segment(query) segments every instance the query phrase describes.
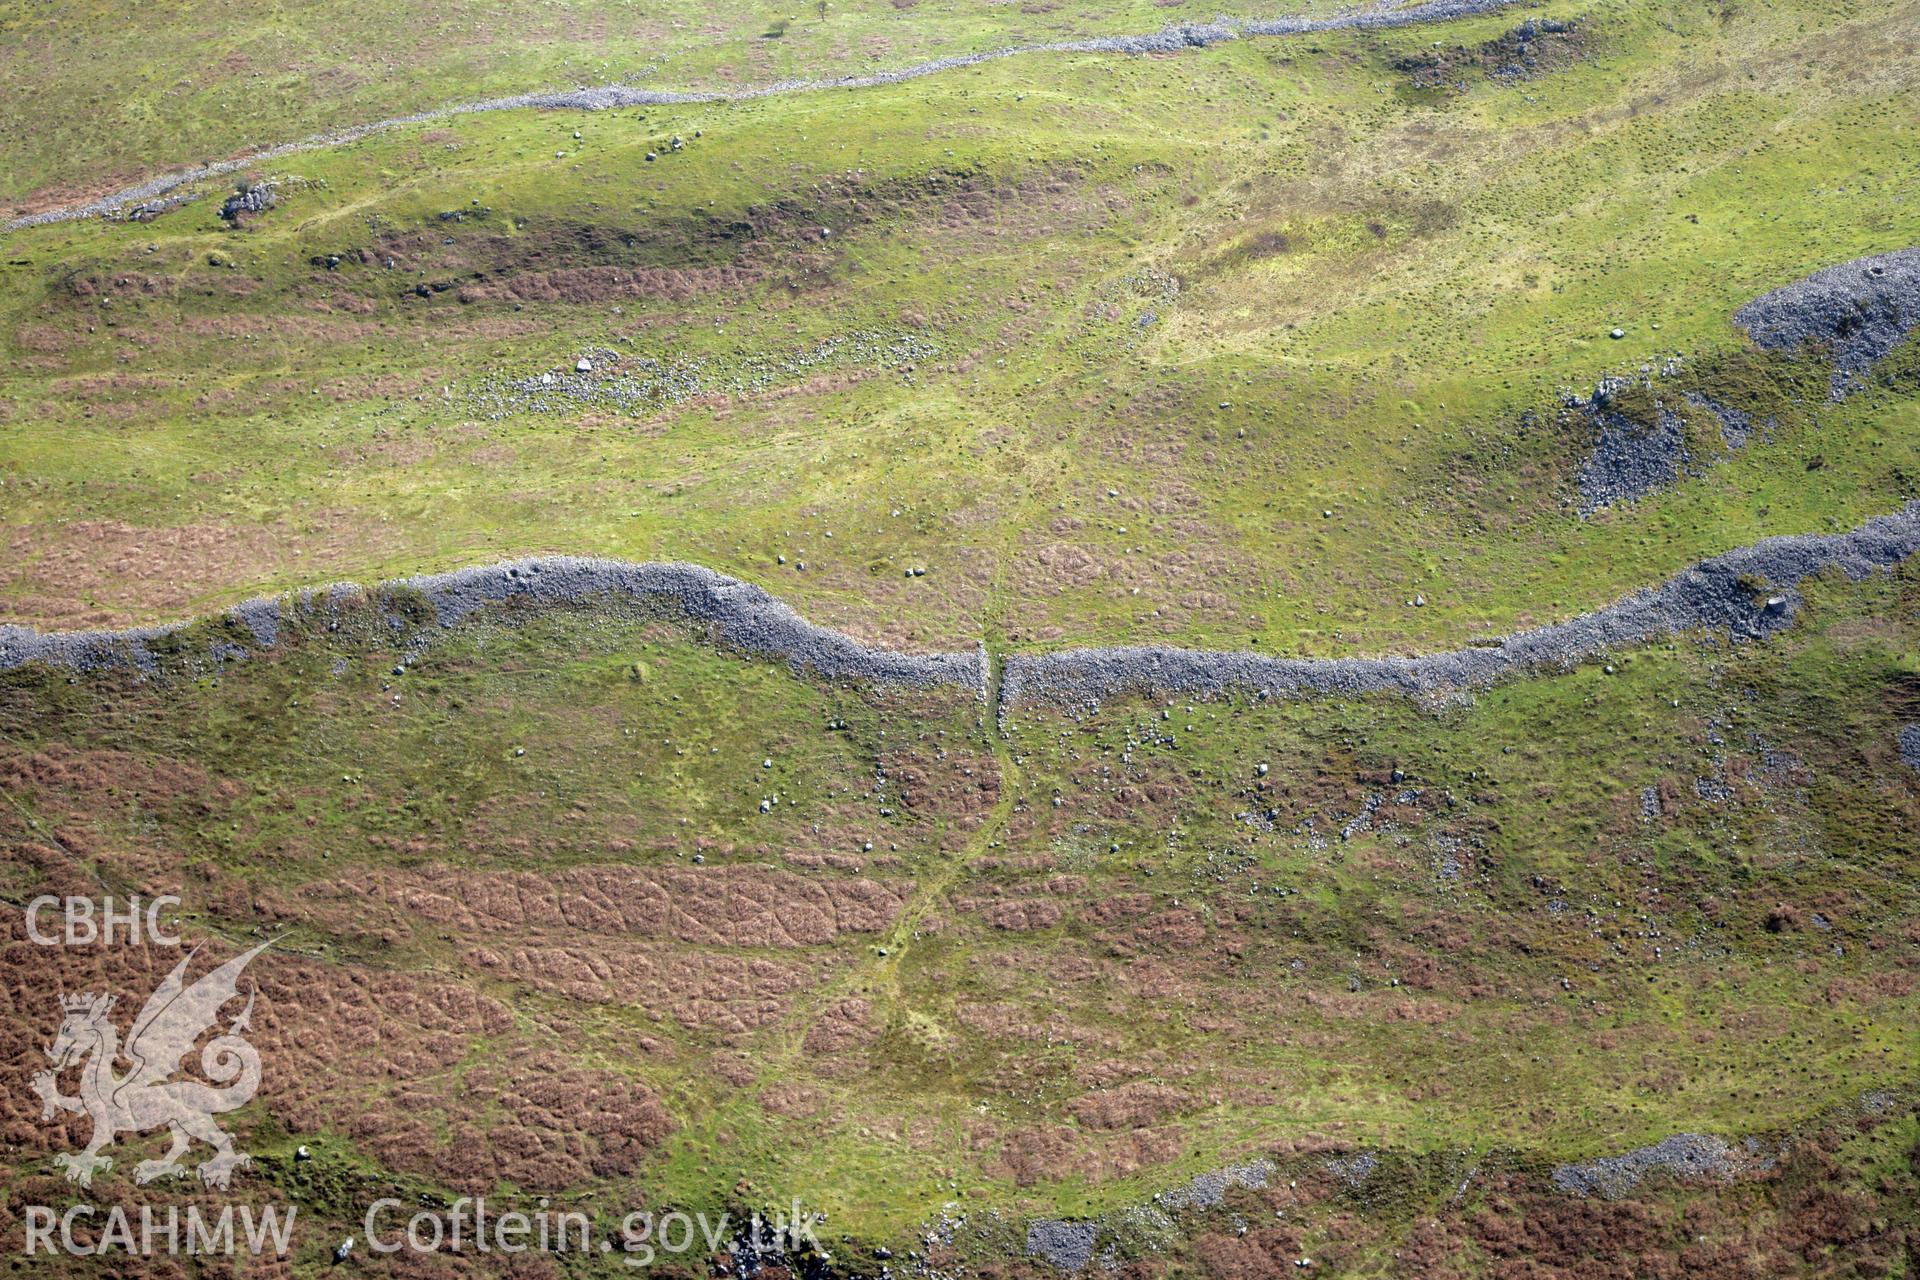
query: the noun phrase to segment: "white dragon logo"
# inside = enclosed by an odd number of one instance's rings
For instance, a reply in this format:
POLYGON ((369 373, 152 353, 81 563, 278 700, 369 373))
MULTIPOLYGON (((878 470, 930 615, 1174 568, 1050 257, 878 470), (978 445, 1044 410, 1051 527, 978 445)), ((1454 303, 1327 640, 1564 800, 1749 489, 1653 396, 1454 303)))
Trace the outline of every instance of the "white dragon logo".
POLYGON ((226 1031, 207 1043, 200 1056, 201 1070, 222 1089, 191 1079, 171 1080, 203 1032, 215 1024, 221 1007, 236 996, 239 976, 250 961, 272 943, 263 943, 186 986, 183 976, 198 949, 183 959, 150 997, 129 1030, 124 1051, 109 1016, 115 996, 84 994, 62 996, 65 1019, 52 1045, 45 1050, 54 1067, 34 1074, 31 1086, 43 1102, 43 1119, 51 1119, 57 1110, 87 1114, 92 1120, 91 1138, 83 1152, 57 1154, 53 1160, 69 1180, 90 1187, 93 1174, 111 1169, 112 1159, 99 1153, 121 1133, 144 1133, 166 1125, 172 1132, 172 1146, 161 1159, 141 1161, 134 1172, 137 1184, 186 1173, 178 1163, 196 1137, 217 1151, 196 1170, 207 1187, 227 1189, 234 1170, 250 1164, 250 1156, 234 1150, 232 1137, 214 1122, 213 1116, 238 1109, 252 1099, 262 1079, 259 1053, 240 1034, 248 1028, 258 987, 226 1031), (58 1075, 75 1064, 81 1064, 78 1097, 59 1093, 58 1075), (132 1065, 125 1074, 116 1074, 114 1064, 121 1058, 132 1065))

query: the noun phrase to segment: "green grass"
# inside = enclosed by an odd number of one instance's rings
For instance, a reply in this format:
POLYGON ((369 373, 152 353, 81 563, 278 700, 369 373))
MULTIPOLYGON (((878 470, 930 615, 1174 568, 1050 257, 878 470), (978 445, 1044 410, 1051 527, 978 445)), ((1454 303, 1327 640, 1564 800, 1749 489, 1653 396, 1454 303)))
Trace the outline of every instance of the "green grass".
MULTIPOLYGON (((350 2, 297 12, 258 3, 223 6, 216 14, 178 7, 132 15, 105 5, 66 6, 57 14, 23 11, 1 19, 0 93, 36 103, 36 129, 17 131, 0 151, 0 198, 57 200, 61 193, 124 186, 155 172, 375 120, 523 92, 618 83, 663 90, 722 92, 785 81, 899 68, 935 57, 1108 33, 1151 32, 1178 20, 1210 21, 1216 12, 1252 18, 1275 16, 1262 5, 1237 3, 1198 16, 1136 0, 1090 7, 921 0, 903 7, 884 0, 814 4, 795 11, 747 5, 636 5, 609 0, 539 9, 457 0, 398 11, 386 6, 350 2)), ((1318 0, 1288 7, 1288 13, 1329 12, 1339 7, 1318 0)))
MULTIPOLYGON (((16 232, 0 253, 0 617, 44 629, 203 616, 240 598, 350 578, 365 582, 537 552, 692 560, 765 586, 813 620, 917 650, 987 641, 996 656, 1082 642, 1333 655, 1426 652, 1603 605, 1710 554, 1776 533, 1840 530, 1916 496, 1920 416, 1911 343, 1893 378, 1838 405, 1813 356, 1759 356, 1730 314, 1757 293, 1836 261, 1920 242, 1920 168, 1905 96, 1916 7, 1552 0, 1530 15, 1578 19, 1586 55, 1570 67, 1504 84, 1473 70, 1461 89, 1412 89, 1401 60, 1507 31, 1514 14, 1442 27, 1237 43, 1168 58, 1031 58, 885 88, 732 105, 462 116, 286 159, 279 206, 241 230, 217 218, 219 190, 145 225, 96 222, 16 232), (1707 464, 1668 491, 1583 521, 1573 508, 1586 434, 1561 397, 1678 357, 1654 393, 1701 390, 1774 423, 1741 451, 1689 414, 1707 464), (700 386, 636 411, 493 414, 486 392, 610 347, 699 375, 700 386), (913 367, 848 348, 909 339, 913 367)), ((1826 1136, 1774 1181, 1686 1197, 1659 1190, 1644 1233, 1683 1249, 1731 1231, 1759 1259, 1782 1223, 1847 1217, 1794 1199, 1824 1179, 1897 1221, 1911 1199, 1911 1118, 1844 1121, 1865 1092, 1912 1083, 1915 796, 1894 735, 1920 715, 1914 575, 1820 583, 1794 629, 1736 649, 1697 635, 1444 703, 1116 700, 1091 714, 1021 710, 1002 734, 965 693, 906 694, 827 685, 717 650, 675 623, 505 610, 442 632, 403 592, 216 671, 180 656, 159 680, 35 671, 0 676, 5 897, 55 883, 181 891, 194 933, 284 937, 278 972, 374 989, 415 1016, 310 1067, 246 1113, 265 1176, 342 1234, 376 1193, 451 1197, 460 1168, 440 1160, 565 1147, 490 1184, 617 1206, 828 1208, 851 1267, 951 1203, 995 1260, 1022 1247, 1027 1216, 1101 1216, 1259 1151, 1312 1193, 1229 1205, 1351 1274, 1389 1274, 1428 1237, 1533 1212, 1551 1167, 1683 1133, 1826 1136), (643 1090, 671 1121, 630 1161, 588 1123, 514 1090, 579 1071, 584 1088, 643 1090), (1389 1180, 1373 1199, 1324 1195, 1325 1150, 1378 1149, 1389 1180)), ((435 8, 395 16, 329 6, 325 27, 263 9, 224 10, 215 41, 194 18, 71 12, 13 18, 0 93, 73 124, 0 142, 0 190, 14 196, 499 90, 640 74, 620 59, 654 38, 671 54, 648 74, 675 87, 751 82, 1068 31, 1149 28, 1188 10, 435 8), (31 60, 50 41, 99 38, 86 85, 31 60), (331 49, 359 24, 392 70, 355 80, 331 49)), ((1161 1241, 1177 1274, 1211 1272, 1189 1222, 1161 1241)), ((1608 1209, 1569 1209, 1600 1248, 1627 1235, 1608 1209)), ((1490 1271, 1486 1239, 1447 1236, 1445 1256, 1490 1271)), ((8 1175, 15 1197, 43 1194, 44 1161, 8 1175)))
MULTIPOLYGON (((384 674, 407 643, 366 610, 340 628, 300 627, 270 656, 150 683, 12 674, 4 703, 17 806, 0 820, 41 816, 113 892, 156 892, 187 867, 190 929, 239 937, 269 918, 291 951, 429 981, 451 976, 516 1011, 510 1045, 540 1035, 573 1061, 628 1073, 664 1101, 674 1130, 636 1172, 601 1186, 616 1202, 717 1207, 802 1197, 854 1240, 894 1240, 950 1199, 977 1213, 1102 1215, 1209 1168, 1308 1138, 1434 1160, 1462 1151, 1550 1164, 1648 1144, 1675 1132, 1782 1136, 1866 1092, 1913 1079, 1911 984, 1898 982, 1902 952, 1873 946, 1910 924, 1914 806, 1893 741, 1914 669, 1914 577, 1816 585, 1801 624, 1773 644, 1728 648, 1698 635, 1434 710, 1397 698, 1305 701, 1116 702, 1087 717, 1028 708, 989 755, 972 699, 830 688, 690 642, 677 628, 567 612, 490 618, 437 632, 401 678, 384 674), (646 941, 648 953, 802 968, 806 976, 768 1021, 730 1032, 686 1020, 675 997, 607 998, 477 964, 478 951, 558 944, 550 925, 399 911, 384 887, 420 871, 443 893, 506 874, 534 901, 576 872, 759 876, 784 869, 819 887, 872 876, 905 890, 893 927, 800 946, 646 941), (1080 1108, 1111 1082, 1171 1084, 1186 1100, 1154 1122, 1159 1154, 1143 1162, 1080 1108), (870 1034, 830 1047, 805 1039, 822 1015, 850 997, 868 1002, 870 1034), (1036 929, 993 925, 994 904, 1039 900, 1063 909, 1036 929), (1000 784, 974 801, 937 785, 942 756, 1000 784), (123 785, 97 791, 86 768, 16 771, 46 759, 115 760, 123 785), (138 780, 189 764, 204 778, 164 801, 138 780), (1010 1152, 1051 1131, 1056 1155, 1020 1174, 1010 1152), (1370 830, 1338 834, 1369 794, 1389 797, 1370 830), (861 869, 805 868, 808 852, 859 856, 861 869), (800 1111, 762 1106, 775 1087, 811 1098, 800 1111), (1141 928, 1191 914, 1192 937, 1141 928), (1658 818, 1640 818, 1642 787, 1665 796, 1658 818), (1725 797, 1694 794, 1696 777, 1725 783, 1725 797), (774 787, 785 803, 769 816, 756 803, 774 787), (870 792, 881 772, 905 795, 870 792)), ((569 923, 625 956, 631 939, 582 918, 569 923)), ((492 1059, 477 1037, 465 1055, 476 1071, 492 1059)))
MULTIPOLYGON (((1913 496, 1913 401, 1894 393, 1788 406, 1775 433, 1664 494, 1584 523, 1568 503, 1585 436, 1556 422, 1560 392, 1676 354, 1707 375, 1742 357, 1729 314, 1754 293, 1836 259, 1913 242, 1911 136, 1882 75, 1856 75, 1834 50, 1891 38, 1895 16, 1757 9, 1719 23, 1679 9, 1581 11, 1595 35, 1587 62, 1519 86, 1482 81, 1434 106, 1399 102, 1389 61, 1424 33, 1237 44, 1171 60, 1057 59, 1045 90, 1009 62, 884 90, 581 118, 517 114, 466 118, 288 162, 308 182, 252 231, 227 233, 204 202, 142 227, 87 224, 13 236, 11 419, 0 453, 18 561, 2 591, 20 619, 62 625, 170 617, 329 577, 372 578, 541 550, 696 560, 767 585, 817 619, 904 644, 1157 640, 1332 654, 1422 649, 1594 607, 1700 557, 1771 533, 1844 528, 1913 496), (862 331, 936 346, 910 375, 856 359, 644 415, 490 416, 474 392, 490 375, 537 373, 598 345, 700 366, 710 388, 862 331), (734 264, 757 281, 587 302, 453 301, 458 288, 563 268, 713 270, 734 264), (98 582, 90 567, 138 545, 176 564, 144 582, 98 582), (362 248, 375 258, 327 272, 308 259, 362 248), (1246 256, 1261 235, 1286 236, 1286 253, 1246 256), (131 271, 169 294, 109 282, 131 271)), ((1506 29, 1497 16, 1447 30, 1465 41, 1506 29)))

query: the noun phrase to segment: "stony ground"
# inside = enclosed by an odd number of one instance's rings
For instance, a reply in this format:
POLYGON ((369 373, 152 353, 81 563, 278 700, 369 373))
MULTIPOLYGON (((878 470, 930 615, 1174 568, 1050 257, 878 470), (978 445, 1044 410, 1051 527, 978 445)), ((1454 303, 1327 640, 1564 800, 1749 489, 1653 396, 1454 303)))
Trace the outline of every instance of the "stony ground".
MULTIPOLYGON (((332 1257, 373 1200, 577 1205, 609 1240, 625 1209, 822 1208, 829 1260, 739 1238, 660 1265, 674 1275, 1603 1277, 1920 1275, 1920 342, 1920 163, 1911 108, 1920 8, 1812 0, 1309 6, 847 4, 780 14, 708 9, 341 4, 322 23, 243 2, 206 21, 76 4, 0 18, 0 96, 38 123, 1 141, 0 324, 0 869, 5 895, 173 893, 199 967, 254 946, 261 1091, 232 1121, 253 1160, 231 1195, 302 1206, 297 1249, 278 1267, 129 1265, 128 1275, 617 1275, 619 1255, 332 1257)), ((197 1183, 134 1185, 164 1139, 127 1137, 86 1192, 54 1166, 88 1122, 44 1119, 30 1086, 71 991, 144 995, 179 958, 167 947, 36 946, 16 911, 1 926, 0 1230, 14 1247, 33 1203, 215 1204, 197 1183)))

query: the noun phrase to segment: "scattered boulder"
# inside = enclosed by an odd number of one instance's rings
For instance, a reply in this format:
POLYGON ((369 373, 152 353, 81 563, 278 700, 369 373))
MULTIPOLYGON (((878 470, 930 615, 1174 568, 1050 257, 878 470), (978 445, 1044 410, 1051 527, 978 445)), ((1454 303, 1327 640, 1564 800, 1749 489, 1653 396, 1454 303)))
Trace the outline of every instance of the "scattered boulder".
POLYGON ((248 218, 273 208, 278 202, 277 192, 271 183, 242 185, 223 202, 220 213, 222 219, 236 226, 244 225, 248 218))

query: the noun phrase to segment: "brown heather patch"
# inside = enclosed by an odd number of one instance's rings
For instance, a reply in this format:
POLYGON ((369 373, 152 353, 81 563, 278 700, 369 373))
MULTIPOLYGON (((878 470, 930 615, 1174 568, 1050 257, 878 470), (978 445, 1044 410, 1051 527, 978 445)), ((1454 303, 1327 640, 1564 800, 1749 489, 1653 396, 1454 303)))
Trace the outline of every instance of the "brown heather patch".
POLYGON ((25 324, 13 331, 13 342, 25 352, 43 355, 64 353, 79 337, 72 329, 48 324, 25 324))
POLYGON ((1194 1075, 1197 1069, 1192 1063, 1176 1060, 1167 1050, 1157 1049, 1083 1063, 1077 1067, 1074 1077, 1079 1084, 1091 1090, 1109 1089, 1145 1076, 1155 1076, 1165 1079, 1185 1079, 1194 1075))
POLYGON ((983 903, 979 900, 963 900, 955 904, 958 909, 977 911, 988 927, 1007 932, 1028 932, 1046 929, 1058 924, 1065 918, 1065 911, 1058 902, 1045 898, 1026 898, 983 903))
POLYGON ((743 291, 766 280, 764 271, 741 267, 681 268, 624 268, 612 266, 591 266, 515 275, 499 280, 460 286, 455 296, 463 303, 504 301, 585 303, 638 299, 683 302, 727 291, 743 291))
POLYGON ((0 790, 27 807, 0 806, 0 850, 6 860, 31 869, 37 892, 95 894, 100 884, 89 863, 129 888, 147 895, 181 891, 184 882, 199 876, 202 868, 186 867, 148 826, 153 819, 179 816, 196 823, 224 813, 240 791, 230 780, 215 780, 194 765, 108 749, 84 750, 57 743, 35 752, 0 742, 0 790), (29 829, 24 823, 29 812, 39 825, 29 829))
MULTIPOLYGON (((464 1094, 484 1101, 495 1122, 463 1118, 475 1112, 453 1111, 448 1141, 440 1142, 429 1133, 424 1136, 439 1174, 454 1185, 475 1192, 508 1180, 524 1187, 562 1187, 633 1174, 674 1126, 659 1099, 644 1086, 617 1072, 575 1065, 558 1052, 529 1047, 510 1057, 491 1057, 467 1072, 464 1094)), ((383 1141, 411 1153, 410 1135, 395 1134, 383 1141)), ((367 1116, 368 1124, 392 1123, 393 1117, 367 1116)), ((404 1091, 395 1100, 404 1107, 404 1091)))
POLYGON ((123 299, 172 297, 178 292, 178 284, 173 278, 130 271, 92 270, 76 270, 64 275, 61 283, 67 294, 75 299, 106 298, 123 299))
POLYGON ((814 1117, 825 1106, 827 1099, 823 1091, 810 1086, 789 1082, 780 1082, 768 1086, 760 1095, 761 1105, 768 1113, 785 1118, 800 1119, 814 1117))
MULTIPOLYGON (((85 172, 84 176, 54 185, 42 187, 15 199, 10 206, 9 218, 34 214, 106 197, 156 175, 150 171, 124 165, 119 167, 102 167, 85 172)), ((53 56, 50 47, 47 56, 53 56)))
MULTIPOLYGON (((866 225, 908 221, 930 231, 964 231, 985 224, 1019 233, 1053 232, 1055 214, 1079 224, 1111 217, 1117 198, 1106 192, 1099 201, 1075 198, 1078 182, 1044 174, 1001 183, 988 175, 936 175, 920 180, 895 179, 879 182, 848 176, 822 181, 796 195, 725 216, 689 216, 664 224, 611 225, 544 221, 507 237, 481 227, 448 238, 441 227, 389 232, 364 248, 335 249, 348 266, 336 277, 343 287, 367 286, 361 270, 392 265, 410 280, 424 276, 430 290, 451 293, 461 302, 595 303, 628 298, 686 301, 720 292, 743 292, 771 281, 827 282, 840 262, 838 251, 819 240, 817 228, 827 225, 842 234, 866 225)), ((381 281, 390 275, 383 269, 370 279, 381 281)))
POLYGON ((1212 1232, 1200 1236, 1194 1243, 1194 1254, 1204 1273, 1212 1280, 1276 1280, 1300 1274, 1295 1264, 1304 1252, 1298 1236, 1289 1228, 1267 1226, 1234 1235, 1212 1232))
POLYGON ((954 1019, 968 1030, 980 1035, 998 1039, 1010 1039, 1034 1042, 1048 1039, 1055 1029, 1064 1029, 1067 1025, 1062 1017, 1025 1004, 1007 1001, 981 1001, 963 1000, 956 1003, 953 1010, 954 1019))
POLYGON ((318 347, 373 341, 389 335, 392 326, 376 322, 318 318, 312 314, 277 312, 269 314, 242 313, 186 314, 170 320, 170 326, 175 332, 197 338, 211 338, 227 342, 271 339, 318 347))
POLYGON ((592 947, 560 945, 472 946, 462 955, 477 976, 501 978, 575 1002, 639 1008, 654 1018, 670 1017, 686 1028, 732 1035, 779 1021, 791 1011, 794 997, 819 981, 813 967, 764 959, 704 954, 675 948, 601 944, 592 947))
POLYGON ((1016 1130, 1005 1138, 996 1159, 987 1164, 987 1173, 1029 1187, 1076 1177, 1095 1184, 1132 1176, 1178 1159, 1184 1148, 1183 1135, 1175 1128, 1140 1128, 1123 1133, 1094 1135, 1062 1125, 1037 1125, 1016 1130))
POLYGON ((912 887, 911 881, 815 878, 770 868, 738 867, 647 869, 624 866, 588 866, 555 873, 475 873, 437 865, 419 872, 375 871, 367 882, 352 885, 314 884, 300 891, 309 902, 336 900, 363 913, 383 906, 394 927, 409 929, 411 920, 478 938, 559 932, 600 936, 627 935, 717 946, 800 947, 827 944, 843 933, 875 934, 891 926, 912 887))
POLYGON ((1189 1108, 1193 1101, 1191 1095, 1176 1087, 1139 1081, 1085 1095, 1068 1103, 1067 1110, 1083 1127, 1091 1129, 1135 1129, 1159 1123, 1189 1108))
POLYGON ((88 373, 49 380, 48 391, 60 401, 73 401, 102 408, 120 398, 137 398, 163 394, 177 385, 177 379, 170 375, 155 373, 140 373, 122 370, 110 373, 88 373))
POLYGON ((308 574, 350 550, 361 554, 373 548, 374 529, 329 511, 303 511, 302 523, 319 526, 311 535, 288 527, 201 522, 177 526, 137 526, 116 520, 77 520, 68 523, 14 526, 9 533, 7 566, 0 568, 0 595, 8 620, 45 628, 69 630, 179 620, 202 610, 208 597, 235 592, 298 567, 308 574))
MULTIPOLYGON (((507 1008, 458 984, 431 976, 326 964, 271 949, 252 963, 242 984, 258 985, 250 1038, 260 1052, 264 1073, 258 1101, 294 1134, 330 1130, 346 1133, 393 1170, 416 1173, 476 1192, 507 1178, 523 1185, 557 1187, 631 1173, 672 1125, 652 1092, 627 1077, 574 1063, 545 1044, 567 1042, 547 1027, 521 1033, 507 1008)), ((121 1025, 183 955, 168 948, 43 949, 25 941, 23 921, 9 920, 0 949, 0 1056, 27 1069, 60 1022, 59 992, 102 989, 122 996, 121 1025)), ((51 1126, 40 1123, 38 1099, 22 1089, 0 1099, 0 1134, 12 1149, 44 1152, 76 1146, 83 1126, 71 1117, 51 1126)), ((237 949, 217 943, 189 971, 189 981, 237 949)))
POLYGON ((85 817, 115 803, 156 806, 183 799, 196 800, 204 812, 212 803, 230 801, 238 791, 232 783, 217 783, 198 765, 166 758, 155 758, 112 749, 84 749, 57 742, 39 751, 28 751, 0 740, 0 788, 17 797, 32 794, 43 818, 48 805, 71 804, 73 818, 85 817))
POLYGON ((867 644, 915 651, 969 649, 981 638, 972 620, 986 612, 997 572, 995 553, 962 537, 940 554, 935 575, 909 581, 901 573, 903 565, 888 565, 883 572, 869 572, 865 560, 809 562, 805 597, 790 596, 788 601, 808 619, 844 632, 867 644), (928 607, 928 591, 938 591, 938 606, 928 607))
POLYGON ((977 743, 960 739, 900 740, 880 753, 879 764, 895 782, 901 802, 948 815, 991 806, 1001 790, 997 758, 977 743))
POLYGON ((839 1054, 851 1048, 869 1043, 878 1035, 879 1029, 873 1025, 872 1008, 867 1000, 853 996, 838 1002, 819 1013, 803 1039, 803 1048, 811 1056, 839 1054))
POLYGON ((1135 945, 1150 950, 1181 950, 1196 947, 1206 940, 1208 933, 1204 917, 1197 911, 1183 906, 1166 908, 1125 932, 1125 939, 1135 945))

